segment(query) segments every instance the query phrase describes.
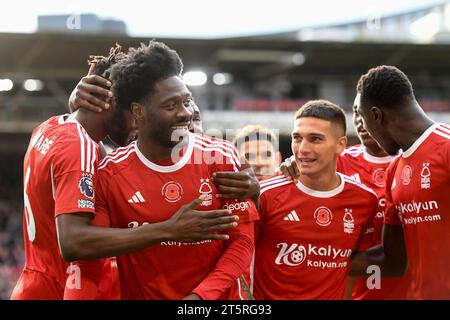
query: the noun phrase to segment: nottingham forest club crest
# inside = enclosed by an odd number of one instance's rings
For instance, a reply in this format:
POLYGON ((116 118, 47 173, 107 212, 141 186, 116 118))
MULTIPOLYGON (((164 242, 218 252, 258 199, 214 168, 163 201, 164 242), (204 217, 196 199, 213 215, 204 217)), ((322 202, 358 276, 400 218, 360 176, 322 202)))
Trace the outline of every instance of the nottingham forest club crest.
POLYGON ((181 185, 177 182, 171 181, 164 184, 164 185, 161 190, 161 193, 164 198, 167 202, 172 202, 170 203, 176 202, 181 199, 181 198, 183 194, 183 189, 181 185))
POLYGON ((207 206, 212 205, 212 191, 213 191, 210 185, 209 179, 200 179, 200 183, 199 192, 203 197, 203 200, 201 204, 203 206, 207 206))
POLYGON ((85 196, 92 199, 94 196, 94 186, 92 176, 91 174, 83 173, 79 183, 80 192, 85 196))

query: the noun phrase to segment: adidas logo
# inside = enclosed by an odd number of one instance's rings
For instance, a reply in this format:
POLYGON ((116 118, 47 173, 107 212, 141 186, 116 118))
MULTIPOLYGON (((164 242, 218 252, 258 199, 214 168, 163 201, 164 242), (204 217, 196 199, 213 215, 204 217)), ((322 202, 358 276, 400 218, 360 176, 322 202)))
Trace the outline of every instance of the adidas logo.
POLYGON ((296 222, 300 221, 300 220, 295 210, 293 210, 286 216, 285 216, 283 220, 286 221, 296 221, 296 222))
POLYGON ((141 203, 145 202, 145 199, 144 198, 138 190, 132 197, 132 198, 127 201, 130 203, 141 203))

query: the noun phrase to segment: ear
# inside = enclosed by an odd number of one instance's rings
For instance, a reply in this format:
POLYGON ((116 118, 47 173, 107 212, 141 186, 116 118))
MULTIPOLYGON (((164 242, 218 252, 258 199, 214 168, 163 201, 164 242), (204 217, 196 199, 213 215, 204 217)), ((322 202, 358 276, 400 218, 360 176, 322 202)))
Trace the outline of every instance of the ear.
POLYGON ((141 104, 136 102, 132 102, 131 105, 131 111, 134 117, 137 121, 144 121, 145 109, 141 104))
POLYGON ((384 122, 383 121, 383 113, 381 109, 379 107, 373 106, 370 110, 373 118, 375 122, 380 123, 384 122))
POLYGON ((348 142, 347 136, 343 136, 338 139, 337 150, 338 154, 340 154, 344 151, 347 146, 347 142, 348 142))

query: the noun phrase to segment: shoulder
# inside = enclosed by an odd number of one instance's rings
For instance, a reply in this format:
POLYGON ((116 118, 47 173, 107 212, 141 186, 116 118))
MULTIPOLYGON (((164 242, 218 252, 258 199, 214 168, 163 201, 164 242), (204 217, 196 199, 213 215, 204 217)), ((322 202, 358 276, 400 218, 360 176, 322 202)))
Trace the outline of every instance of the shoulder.
POLYGON ((374 199, 374 200, 378 201, 378 199, 377 195, 372 189, 365 185, 361 183, 356 181, 348 176, 343 174, 340 174, 345 183, 347 188, 365 196, 367 196, 374 199))
POLYGON ((346 148, 341 154, 342 157, 347 157, 354 158, 359 156, 362 154, 363 154, 364 149, 363 145, 359 144, 361 145, 357 145, 346 148))
POLYGON ((436 141, 442 143, 447 147, 447 146, 450 147, 450 125, 440 123, 438 124, 437 124, 433 131, 433 132, 436 136, 435 137, 437 138, 436 141))
POLYGON ((239 154, 235 146, 230 142, 226 140, 221 139, 199 134, 193 134, 194 141, 194 150, 196 150, 206 154, 216 160, 213 164, 225 164, 232 165, 235 171, 239 171, 241 165, 240 160, 239 154))
POLYGON ((280 194, 284 192, 293 185, 295 185, 293 181, 287 179, 283 176, 276 176, 260 181, 260 197, 264 196, 265 197, 275 198, 276 197, 280 194))
POLYGON ((136 151, 136 142, 132 142, 127 146, 118 148, 109 154, 100 161, 98 168, 99 175, 113 175, 127 167, 132 160, 135 159, 136 151))

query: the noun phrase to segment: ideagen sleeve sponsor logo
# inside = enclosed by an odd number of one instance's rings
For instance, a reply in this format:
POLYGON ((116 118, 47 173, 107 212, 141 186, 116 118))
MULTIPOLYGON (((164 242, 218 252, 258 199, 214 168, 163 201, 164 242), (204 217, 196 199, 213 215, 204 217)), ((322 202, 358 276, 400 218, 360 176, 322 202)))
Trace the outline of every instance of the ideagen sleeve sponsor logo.
POLYGON ((223 209, 227 210, 236 211, 245 211, 250 208, 251 208, 252 205, 251 205, 250 201, 246 201, 244 202, 230 203, 226 203, 223 207, 223 209))

